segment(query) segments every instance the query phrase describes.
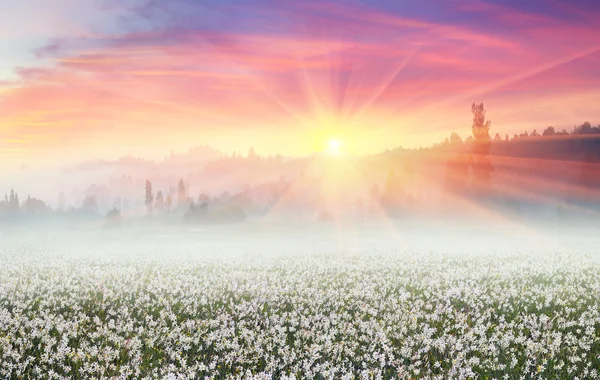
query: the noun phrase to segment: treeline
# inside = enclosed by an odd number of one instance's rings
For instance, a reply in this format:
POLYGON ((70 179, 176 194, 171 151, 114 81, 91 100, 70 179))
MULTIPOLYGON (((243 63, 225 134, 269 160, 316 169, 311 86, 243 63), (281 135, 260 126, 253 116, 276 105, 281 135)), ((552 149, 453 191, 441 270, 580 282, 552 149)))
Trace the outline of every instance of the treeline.
MULTIPOLYGON (((565 129, 558 131, 552 126, 545 128, 540 134, 535 128, 530 134, 526 131, 520 134, 514 134, 511 139, 507 134, 503 137, 497 132, 491 143, 490 155, 497 156, 522 157, 568 161, 591 162, 600 162, 600 125, 592 126, 590 122, 585 122, 577 126, 570 132, 565 129)), ((470 151, 474 140, 471 135, 464 140, 456 133, 452 133, 444 142, 434 145, 433 150, 456 153, 465 153, 470 151)))
POLYGON ((0 200, 0 223, 16 225, 21 223, 39 221, 60 221, 97 220, 103 217, 107 226, 115 227, 122 224, 126 216, 137 218, 141 217, 159 222, 212 223, 222 223, 243 222, 250 218, 263 216, 277 203, 291 184, 281 175, 278 180, 261 184, 253 187, 249 186, 240 191, 232 193, 224 191, 218 195, 211 196, 204 193, 191 194, 183 179, 179 180, 176 188, 170 187, 168 191, 159 190, 154 193, 152 181, 146 180, 145 189, 141 189, 140 194, 144 194, 144 204, 132 205, 127 200, 117 196, 114 200, 112 208, 101 208, 97 195, 89 194, 82 199, 79 205, 66 206, 64 193, 60 192, 58 206, 54 209, 41 200, 28 196, 25 201, 21 201, 17 192, 13 189, 0 200))
POLYGON ((20 202, 18 192, 17 194, 12 188, 9 194, 5 194, 4 199, 0 200, 0 221, 4 220, 13 220, 23 218, 31 218, 45 216, 49 215, 53 210, 41 200, 28 196, 25 201, 20 202))
POLYGON ((0 200, 0 222, 6 224, 15 225, 25 222, 30 222, 54 220, 78 220, 97 217, 99 214, 99 208, 97 198, 93 195, 86 195, 78 206, 66 207, 65 202, 64 193, 59 193, 59 202, 58 207, 53 208, 43 200, 32 197, 28 195, 24 201, 20 201, 18 193, 11 189, 10 194, 5 194, 4 199, 0 200))
POLYGON ((498 132, 492 139, 489 133, 490 122, 486 121, 489 130, 478 128, 485 133, 477 135, 475 130, 477 125, 483 125, 481 121, 485 119, 485 109, 476 109, 473 105, 474 118, 473 129, 475 138, 470 136, 464 142, 457 133, 453 133, 443 143, 434 145, 431 150, 442 154, 446 175, 446 189, 471 199, 483 198, 496 203, 533 206, 552 203, 569 205, 581 209, 597 209, 600 205, 600 141, 600 126, 593 126, 588 122, 575 126, 571 132, 565 130, 557 131, 551 126, 539 133, 535 129, 531 134, 525 132, 510 138, 507 134, 503 139, 498 132))
MULTIPOLYGON (((600 127, 585 122, 569 132, 548 127, 539 134, 536 130, 502 138, 499 133, 490 134, 491 122, 487 119, 485 105, 472 103, 471 110, 473 116, 472 135, 464 140, 456 133, 432 147, 415 150, 396 149, 376 156, 366 157, 354 164, 365 167, 357 170, 370 174, 362 180, 366 187, 361 189, 355 185, 342 188, 343 194, 356 194, 356 204, 343 207, 354 207, 359 214, 382 210, 392 216, 400 215, 415 208, 417 203, 428 204, 428 199, 418 199, 421 192, 428 190, 415 179, 422 176, 423 170, 434 169, 427 174, 445 182, 445 188, 449 193, 458 192, 462 197, 472 199, 508 199, 510 195, 493 186, 502 185, 520 186, 523 179, 542 178, 540 182, 547 188, 550 179, 570 184, 573 204, 584 196, 593 204, 596 194, 588 189, 600 188, 600 166, 592 164, 600 161, 600 127), (526 157, 534 160, 513 159, 526 157)), ((305 180, 304 171, 309 163, 301 159, 289 160, 284 167, 282 157, 262 159, 251 147, 246 158, 236 154, 214 161, 203 168, 206 178, 186 177, 198 184, 211 183, 213 196, 199 190, 192 191, 183 178, 155 178, 156 184, 149 180, 133 184, 133 202, 109 192, 101 186, 92 185, 78 205, 66 206, 64 193, 60 193, 58 207, 54 210, 39 199, 29 197, 23 202, 13 189, 0 202, 0 220, 9 221, 42 219, 49 216, 59 216, 68 220, 105 218, 107 225, 120 225, 125 217, 138 217, 159 221, 195 223, 220 223, 241 222, 251 218, 264 216, 285 196, 286 213, 310 212, 312 206, 322 219, 328 219, 330 210, 320 207, 322 195, 317 193, 322 186, 318 179, 307 188, 291 191, 291 183, 286 181, 282 175, 305 180), (214 184, 227 175, 243 183, 255 183, 237 187, 234 193, 219 190, 234 188, 230 185, 215 188, 214 184), (265 167, 278 169, 269 173, 271 179, 279 172, 279 181, 249 181, 265 167), (317 199, 305 200, 307 194, 317 199)), ((544 189, 534 187, 519 190, 537 193, 548 192, 544 189)), ((557 199, 563 194, 547 194, 557 199)), ((115 191, 122 196, 124 191, 115 191)))
MULTIPOLYGON (((145 218, 157 221, 182 221, 189 224, 207 224, 236 223, 243 222, 250 218, 263 216, 274 206, 291 185, 281 176, 278 181, 271 182, 253 187, 248 186, 244 190, 234 193, 225 191, 215 197, 201 192, 195 196, 190 193, 183 179, 179 180, 176 190, 173 194, 159 190, 155 193, 153 189, 153 183, 149 180, 145 181, 145 218)), ((120 209, 116 206, 106 214, 107 224, 114 226, 121 224, 122 218, 120 209)))

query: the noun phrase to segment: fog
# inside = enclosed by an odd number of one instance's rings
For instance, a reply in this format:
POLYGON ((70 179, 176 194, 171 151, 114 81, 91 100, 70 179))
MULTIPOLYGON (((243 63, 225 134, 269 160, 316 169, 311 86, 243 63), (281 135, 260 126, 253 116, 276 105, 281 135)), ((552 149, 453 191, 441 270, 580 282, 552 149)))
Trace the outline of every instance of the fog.
MULTIPOLYGON (((600 277, 600 241, 595 213, 524 204, 517 210, 502 204, 481 201, 470 207, 457 200, 443 208, 402 208, 391 214, 377 208, 360 215, 348 207, 324 216, 316 208, 282 207, 291 203, 277 203, 264 215, 253 214, 243 220, 216 218, 209 210, 195 218, 186 217, 195 206, 157 215, 125 215, 121 218, 65 212, 51 216, 5 220, 0 228, 0 333, 3 337, 0 370, 8 378, 33 373, 42 379, 50 370, 60 374, 59 378, 151 378, 174 379, 217 378, 255 379, 354 378, 359 374, 365 378, 475 378, 480 373, 526 373, 529 379, 547 370, 549 378, 586 377, 597 358, 600 277), (563 366, 561 359, 582 357, 580 365, 563 366), (527 364, 541 357, 548 362, 527 364)), ((212 205, 218 211, 222 201, 213 200, 212 205)))
MULTIPOLYGON (((228 156, 207 147, 197 147, 182 153, 172 153, 159 162, 129 156, 113 161, 97 160, 60 167, 25 167, 3 178, 0 184, 7 195, 0 203, 0 233, 3 245, 103 255, 152 252, 162 255, 286 254, 320 252, 372 252, 379 251, 450 252, 551 250, 561 247, 568 249, 579 242, 592 242, 600 224, 600 196, 596 173, 599 165, 587 163, 583 172, 580 162, 496 156, 479 168, 445 145, 427 150, 397 150, 367 157, 357 157, 336 153, 322 153, 300 158, 261 156, 252 149, 245 155, 228 156)), ((507 143, 513 148, 522 146, 516 143, 507 143)))
POLYGON ((536 251, 549 252, 575 250, 579 247, 597 246, 600 242, 598 231, 600 225, 583 219, 565 221, 540 219, 515 222, 482 221, 474 219, 448 217, 435 219, 415 218, 407 220, 384 220, 342 225, 334 222, 323 222, 303 223, 252 221, 242 223, 219 225, 191 225, 183 223, 168 225, 139 221, 131 222, 118 228, 110 228, 101 223, 71 224, 46 223, 24 227, 4 227, 0 233, 3 249, 17 252, 23 249, 29 249, 37 251, 67 253, 72 256, 118 257, 124 255, 142 255, 170 257, 174 259, 187 256, 224 257, 231 255, 253 255, 261 257, 327 253, 356 254, 382 252, 412 252, 417 255, 433 252, 442 253, 508 253, 536 251))

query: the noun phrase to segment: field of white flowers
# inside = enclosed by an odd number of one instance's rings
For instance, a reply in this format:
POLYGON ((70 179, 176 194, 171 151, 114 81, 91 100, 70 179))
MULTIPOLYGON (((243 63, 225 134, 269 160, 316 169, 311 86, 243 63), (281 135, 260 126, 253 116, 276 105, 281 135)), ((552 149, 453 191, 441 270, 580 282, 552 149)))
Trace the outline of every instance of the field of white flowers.
POLYGON ((0 250, 0 378, 63 378, 67 379, 112 378, 429 378, 597 378, 600 365, 600 252, 594 249, 516 250, 509 252, 439 252, 403 250, 273 254, 242 253, 235 255, 193 254, 190 246, 180 255, 167 251, 169 245, 144 252, 105 252, 101 249, 43 250, 26 245, 0 250))

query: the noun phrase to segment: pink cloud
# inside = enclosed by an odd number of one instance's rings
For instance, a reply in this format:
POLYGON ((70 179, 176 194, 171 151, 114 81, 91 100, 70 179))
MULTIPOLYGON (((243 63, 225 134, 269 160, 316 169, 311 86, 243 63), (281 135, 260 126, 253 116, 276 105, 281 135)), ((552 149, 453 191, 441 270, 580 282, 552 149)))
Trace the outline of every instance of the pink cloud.
POLYGON ((141 32, 118 35, 89 35, 80 40, 54 42, 37 52, 46 59, 53 58, 53 66, 18 68, 19 83, 0 84, 0 135, 11 148, 56 147, 66 144, 91 144, 101 135, 121 140, 123 144, 134 144, 140 135, 158 140, 167 135, 173 138, 177 129, 182 141, 189 139, 186 134, 226 134, 239 130, 271 131, 275 134, 295 133, 317 122, 329 113, 341 113, 372 125, 393 125, 404 120, 418 122, 428 116, 426 129, 447 128, 448 120, 460 120, 457 111, 468 115, 470 102, 494 98, 499 92, 510 92, 516 106, 529 99, 532 87, 538 92, 568 90, 570 94, 599 87, 600 78, 591 74, 599 53, 592 48, 582 50, 577 47, 598 41, 591 33, 576 25, 563 24, 553 30, 545 19, 471 0, 465 8, 471 12, 504 13, 496 17, 502 22, 520 26, 529 22, 538 25, 526 28, 522 40, 515 40, 455 25, 438 23, 386 13, 373 8, 310 2, 295 5, 300 15, 285 33, 219 33, 200 30, 176 30, 141 32), (536 42, 555 38, 562 40, 549 52, 546 47, 535 48, 536 42), (322 26, 345 32, 330 36, 316 32, 322 26), (467 104, 458 111, 456 104, 467 104), (391 120, 381 120, 381 113, 391 120))

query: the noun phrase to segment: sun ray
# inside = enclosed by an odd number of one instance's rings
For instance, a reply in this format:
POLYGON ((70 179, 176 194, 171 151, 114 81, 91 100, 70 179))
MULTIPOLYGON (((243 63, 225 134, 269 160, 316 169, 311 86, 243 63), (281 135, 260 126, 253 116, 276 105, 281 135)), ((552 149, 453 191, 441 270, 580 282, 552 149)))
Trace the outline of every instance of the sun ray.
POLYGON ((402 70, 408 65, 422 48, 422 47, 426 45, 426 40, 417 46, 396 68, 389 73, 379 85, 375 88, 373 93, 359 108, 352 116, 353 116, 352 120, 356 120, 360 119, 367 110, 371 108, 376 101, 380 98, 389 87, 402 70))
POLYGON ((595 46, 588 49, 586 49, 559 59, 554 60, 549 63, 534 67, 521 72, 506 76, 501 79, 493 81, 491 84, 480 87, 467 93, 447 98, 440 101, 433 102, 420 108, 416 115, 422 115, 427 114, 441 107, 455 104, 460 102, 469 101, 494 91, 504 86, 525 80, 536 75, 540 74, 582 58, 592 55, 600 51, 600 46, 595 46))

